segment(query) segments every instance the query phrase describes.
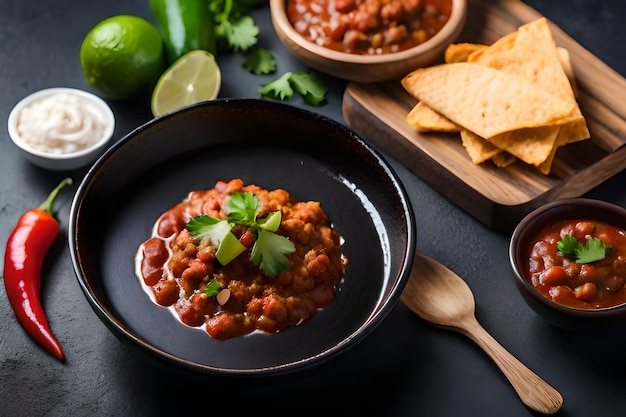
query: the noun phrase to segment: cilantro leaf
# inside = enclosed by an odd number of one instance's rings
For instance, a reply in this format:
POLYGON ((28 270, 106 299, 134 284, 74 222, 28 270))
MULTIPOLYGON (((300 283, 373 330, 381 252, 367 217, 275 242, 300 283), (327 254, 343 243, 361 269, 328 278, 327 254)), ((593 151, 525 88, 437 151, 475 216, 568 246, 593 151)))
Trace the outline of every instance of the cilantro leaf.
POLYGON ((558 250, 557 255, 571 258, 575 258, 577 252, 582 245, 578 240, 571 235, 567 233, 562 240, 557 242, 556 245, 558 250))
POLYGON ((258 237, 253 247, 250 259, 257 266, 268 276, 275 276, 282 272, 289 271, 288 257, 286 255, 295 252, 295 245, 285 237, 263 229, 258 230, 258 237))
POLYGON ((613 248, 605 244, 600 238, 595 238, 587 237, 586 245, 581 248, 577 254, 576 262, 581 263, 589 263, 597 261, 605 258, 607 253, 613 248))
POLYGON ((260 93, 261 97, 265 98, 283 100, 289 99, 293 96, 294 92, 290 84, 289 79, 292 73, 288 72, 280 77, 266 84, 261 88, 260 93))
POLYGON ((305 103, 313 106, 317 106, 325 100, 326 94, 328 89, 321 81, 315 73, 293 72, 289 80, 294 89, 303 96, 305 103))
POLYGON ((263 86, 260 92, 261 97, 265 98, 283 100, 290 99, 294 93, 294 89, 302 96, 305 103, 314 106, 320 105, 325 99, 328 88, 319 80, 315 73, 308 73, 300 71, 289 72, 263 86))
POLYGON ((587 235, 586 244, 584 245, 570 234, 564 236, 562 240, 557 242, 558 255, 567 257, 573 259, 578 263, 591 263, 605 258, 607 254, 611 252, 612 246, 605 244, 601 239, 588 236, 587 235))
POLYGON ((203 291, 203 292, 209 296, 216 296, 219 292, 222 286, 220 282, 214 279, 213 279, 208 282, 203 291))
POLYGON ((274 55, 268 50, 264 48, 257 48, 249 53, 246 57, 243 67, 250 72, 257 75, 274 73, 276 71, 277 67, 276 61, 274 55))
POLYGON ((227 220, 218 220, 202 213, 187 222, 186 229, 191 233, 193 238, 205 243, 208 239, 216 249, 216 259, 224 266, 237 257, 247 249, 232 232, 232 228, 236 225, 246 227, 255 238, 250 256, 251 261, 262 270, 265 275, 274 276, 289 269, 288 255, 295 252, 295 245, 287 238, 275 233, 280 226, 282 215, 280 211, 276 211, 261 219, 256 218, 262 205, 258 197, 250 192, 242 193, 236 192, 231 194, 223 208, 227 216, 227 220))
POLYGON ((192 235, 193 237, 197 239, 203 244, 210 240, 212 247, 218 248, 226 235, 231 231, 231 225, 225 220, 218 220, 205 214, 201 214, 191 219, 187 224, 186 228, 192 235))
POLYGON ((252 18, 246 14, 250 8, 257 6, 256 1, 228 0, 208 0, 208 5, 210 12, 213 17, 214 29, 215 34, 221 47, 225 47, 233 51, 245 51, 257 43, 258 39, 259 29, 252 18))
POLYGON ((228 217, 228 221, 239 225, 248 226, 252 226, 256 225, 256 215, 261 206, 259 199, 252 192, 248 192, 244 193, 232 193, 224 209, 228 217))
POLYGON ((259 33, 259 29, 255 24, 254 20, 249 16, 243 16, 231 22, 225 35, 229 45, 233 51, 246 51, 257 43, 257 37, 259 33))

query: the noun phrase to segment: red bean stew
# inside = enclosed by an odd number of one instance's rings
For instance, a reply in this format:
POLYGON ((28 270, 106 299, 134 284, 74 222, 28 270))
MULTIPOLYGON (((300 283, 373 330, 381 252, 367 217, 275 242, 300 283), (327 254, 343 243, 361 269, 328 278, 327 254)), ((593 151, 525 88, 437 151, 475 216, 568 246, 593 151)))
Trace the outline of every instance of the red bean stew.
POLYGON ((452 0, 287 0, 287 15, 292 26, 305 38, 327 48, 346 53, 366 55, 378 55, 402 51, 423 43, 440 31, 450 17, 452 8, 452 0))
POLYGON ((580 309, 602 309, 626 303, 626 231, 600 221, 580 220, 567 220, 545 228, 534 240, 529 255, 529 268, 531 284, 544 296, 560 304, 580 309), (588 263, 579 263, 559 253, 557 242, 561 241, 568 233, 584 245, 587 241, 587 237, 597 238, 611 247, 604 259, 588 263))
MULTIPOLYGON (((220 340, 241 336, 257 330, 269 333, 275 333, 304 323, 315 314, 316 310, 334 301, 336 289, 342 279, 347 261, 342 252, 341 236, 331 228, 329 221, 319 202, 313 201, 304 202, 295 200, 287 191, 280 189, 269 191, 254 185, 245 185, 241 179, 234 179, 228 182, 218 181, 213 189, 191 192, 186 199, 161 215, 155 225, 152 237, 139 246, 136 260, 137 274, 155 303, 171 308, 182 322, 188 326, 204 328, 211 337, 220 340), (262 203, 257 217, 263 217, 274 211, 282 212, 280 225, 276 233, 289 239, 295 246, 295 252, 288 256, 289 270, 274 276, 267 276, 251 262, 249 249, 224 266, 217 262, 215 249, 210 242, 203 245, 194 240, 185 227, 189 220, 202 213, 217 219, 227 219, 223 207, 234 192, 252 192, 262 203), (226 300, 207 295, 204 290, 210 280, 216 280, 231 294, 226 300)), ((245 239, 243 231, 233 227, 233 232, 241 242, 245 239)))

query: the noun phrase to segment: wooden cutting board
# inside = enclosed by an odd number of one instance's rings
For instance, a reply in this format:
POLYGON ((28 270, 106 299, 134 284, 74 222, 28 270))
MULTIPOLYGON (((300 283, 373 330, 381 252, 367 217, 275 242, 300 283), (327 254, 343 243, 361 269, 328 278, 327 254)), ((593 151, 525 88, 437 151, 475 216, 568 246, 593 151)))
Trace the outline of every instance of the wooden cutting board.
MULTIPOLYGON (((399 80, 371 84, 349 83, 345 89, 342 106, 344 119, 351 128, 402 163, 450 200, 487 225, 497 230, 508 232, 527 214, 535 208, 558 199, 580 196, 622 170, 626 165, 626 80, 558 28, 551 23, 551 28, 556 44, 568 49, 576 78, 577 97, 581 110, 587 121, 591 136, 589 140, 564 146, 557 151, 551 174, 547 176, 519 161, 506 168, 498 168, 489 163, 475 165, 468 157, 457 134, 434 133, 422 134, 406 122, 406 116, 417 101, 402 88, 399 80)), ((536 11, 518 0, 469 0, 467 25, 456 41, 490 44, 500 37, 542 16, 536 11)))

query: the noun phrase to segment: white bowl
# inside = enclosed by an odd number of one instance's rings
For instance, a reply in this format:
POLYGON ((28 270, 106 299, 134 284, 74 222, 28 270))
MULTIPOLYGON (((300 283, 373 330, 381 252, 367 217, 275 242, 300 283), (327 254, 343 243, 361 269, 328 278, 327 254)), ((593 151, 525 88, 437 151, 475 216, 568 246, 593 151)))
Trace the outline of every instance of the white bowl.
POLYGON ((115 124, 114 114, 108 105, 100 98, 90 93, 81 90, 70 88, 49 88, 34 93, 24 98, 15 105, 8 118, 8 131, 12 140, 27 160, 36 165, 45 169, 59 171, 77 169, 93 163, 108 147, 110 139, 113 135, 115 124), (64 93, 78 98, 79 103, 85 103, 98 114, 98 119, 103 126, 102 133, 95 142, 82 149, 66 153, 58 153, 36 149, 24 140, 18 131, 18 124, 22 111, 27 107, 38 101, 59 93, 64 93))

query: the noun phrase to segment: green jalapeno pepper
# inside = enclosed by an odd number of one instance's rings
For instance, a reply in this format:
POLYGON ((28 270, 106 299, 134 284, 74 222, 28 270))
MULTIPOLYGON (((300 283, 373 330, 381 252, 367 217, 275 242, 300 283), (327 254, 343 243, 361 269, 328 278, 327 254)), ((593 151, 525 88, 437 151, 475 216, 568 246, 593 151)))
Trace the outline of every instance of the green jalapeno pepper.
POLYGON ((214 27, 214 20, 209 9, 209 0, 150 0, 150 6, 164 41, 166 54, 170 64, 191 50, 206 50, 215 55, 217 51, 217 42, 214 27))

